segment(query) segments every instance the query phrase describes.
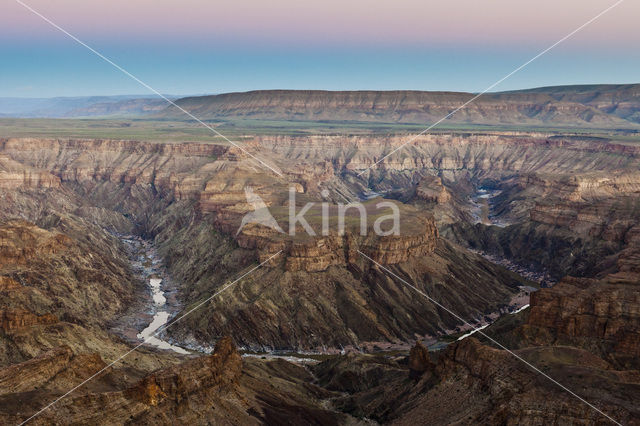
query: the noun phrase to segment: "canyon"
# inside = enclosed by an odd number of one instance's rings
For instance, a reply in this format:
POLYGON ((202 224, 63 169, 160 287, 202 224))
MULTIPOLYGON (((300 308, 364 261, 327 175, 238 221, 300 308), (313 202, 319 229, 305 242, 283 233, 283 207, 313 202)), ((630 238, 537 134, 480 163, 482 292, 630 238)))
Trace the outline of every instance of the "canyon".
MULTIPOLYGON (((0 389, 0 415, 3 424, 36 423, 168 424, 173 421, 236 424, 483 423, 516 424, 570 423, 605 424, 611 418, 626 425, 640 423, 640 297, 640 148, 627 142, 569 134, 491 130, 420 135, 407 146, 406 134, 247 135, 240 148, 226 143, 172 141, 59 138, 0 138, 0 389), (259 196, 280 228, 289 230, 291 193, 295 193, 295 212, 314 202, 306 217, 316 236, 299 225, 295 236, 253 222, 240 227, 246 214, 254 211, 246 189, 259 196), (183 351, 141 345, 137 335, 166 307, 167 321, 189 314, 154 337, 183 351), (399 235, 375 235, 371 222, 390 211, 375 211, 382 202, 394 204, 400 216, 399 235), (361 200, 369 219, 364 236, 354 209, 339 233, 337 205, 361 200), (148 248, 139 265, 132 265, 132 240, 148 248), (543 376, 542 371, 599 408, 595 410, 543 376), (328 204, 330 232, 322 234, 322 203, 328 204), (81 383, 77 390, 40 414, 40 409, 81 383), (161 290, 170 303, 150 309, 161 290), (300 354, 306 361, 271 357, 265 355, 300 354), (478 199, 485 194, 484 212, 478 219, 478 199), (279 176, 254 160, 258 157, 283 175, 279 176)), ((253 97, 250 108, 263 108, 253 97)))

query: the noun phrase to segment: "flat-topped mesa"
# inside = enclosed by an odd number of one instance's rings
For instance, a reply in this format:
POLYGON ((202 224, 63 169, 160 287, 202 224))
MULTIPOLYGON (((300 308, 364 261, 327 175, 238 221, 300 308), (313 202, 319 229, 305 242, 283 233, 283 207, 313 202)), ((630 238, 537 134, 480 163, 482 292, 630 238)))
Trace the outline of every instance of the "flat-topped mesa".
POLYGON ((451 200, 451 196, 443 184, 441 178, 436 176, 428 175, 420 180, 416 189, 416 196, 420 199, 430 202, 434 202, 438 204, 444 204, 451 200))
POLYGON ((271 265, 283 265, 286 270, 292 272, 296 271, 317 272, 323 271, 332 266, 340 266, 345 267, 349 264, 361 263, 365 258, 362 254, 383 265, 391 265, 406 262, 413 258, 429 255, 435 250, 438 237, 438 232, 434 220, 423 220, 419 232, 396 235, 380 236, 373 234, 364 236, 348 231, 342 235, 334 234, 323 236, 306 236, 302 238, 282 238, 274 239, 275 234, 268 227, 253 227, 246 233, 239 234, 238 241, 240 246, 246 248, 257 249, 260 261, 263 262, 281 250, 283 255, 281 258, 274 258, 271 265))
MULTIPOLYGON (((459 92, 429 92, 405 90, 399 91, 333 91, 311 90, 259 90, 246 92, 182 98, 176 101, 178 107, 171 106, 160 113, 160 117, 170 118, 183 117, 183 109, 203 119, 212 120, 242 119, 280 121, 326 121, 384 123, 427 123, 434 122, 457 108, 461 110, 449 119, 454 123, 535 125, 540 126, 548 124, 569 126, 635 128, 634 124, 622 118, 582 103, 576 99, 558 100, 545 93, 495 93, 487 94, 474 102, 469 103, 475 94, 459 92)), ((617 109, 608 101, 609 109, 617 109)))
POLYGON ((408 261, 412 257, 427 255, 435 250, 438 234, 434 218, 418 211, 409 206, 389 200, 375 199, 348 205, 319 202, 301 194, 302 202, 296 201, 296 209, 289 209, 288 201, 277 200, 277 192, 264 198, 264 218, 268 223, 258 221, 260 214, 255 210, 248 209, 248 203, 234 204, 230 199, 230 205, 220 209, 216 219, 218 228, 233 236, 240 247, 257 251, 262 262, 280 250, 285 255, 273 260, 272 265, 284 265, 285 270, 314 272, 323 271, 332 266, 345 266, 363 261, 360 251, 382 265, 396 264, 408 261))

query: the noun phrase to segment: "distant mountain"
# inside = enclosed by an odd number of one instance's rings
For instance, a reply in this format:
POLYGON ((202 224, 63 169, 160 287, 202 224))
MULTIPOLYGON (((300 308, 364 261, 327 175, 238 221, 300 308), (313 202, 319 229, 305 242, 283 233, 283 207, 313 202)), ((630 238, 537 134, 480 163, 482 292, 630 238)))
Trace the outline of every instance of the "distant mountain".
MULTIPOLYGON (((236 120, 307 121, 405 124, 425 124, 434 123, 475 97, 474 93, 458 92, 396 91, 331 91, 309 90, 260 90, 256 91, 179 98, 170 97, 176 104, 203 120, 232 121, 236 120)), ((521 126, 543 126, 630 129, 640 129, 640 84, 618 85, 584 85, 547 87, 485 94, 467 105, 444 122, 444 124, 467 124, 521 126)), ((118 96, 63 97, 53 98, 0 98, 0 117, 36 117, 51 118, 135 116, 146 116, 153 118, 188 119, 182 111, 156 96, 123 95, 118 96)))
POLYGON ((549 95, 556 101, 571 102, 575 102, 590 106, 604 112, 636 123, 640 123, 640 84, 623 84, 619 85, 587 85, 567 86, 545 87, 521 91, 514 93, 533 93, 549 95))
POLYGON ((54 98, 0 98, 0 116, 5 117, 38 118, 62 118, 96 116, 131 115, 137 115, 160 111, 166 107, 166 101, 156 96, 126 95, 119 96, 58 97, 54 98))
MULTIPOLYGON (((182 98, 175 103, 201 119, 214 120, 252 119, 262 120, 398 123, 433 123, 472 99, 476 94, 460 92, 390 91, 344 91, 263 90, 247 92, 182 98)), ((618 86, 571 86, 486 94, 466 106, 446 121, 446 123, 504 125, 604 127, 602 128, 637 128, 640 121, 640 101, 637 96, 640 85, 618 86)), ((174 118, 184 118, 184 113, 173 106, 169 106, 157 117, 174 118)))
POLYGON ((145 98, 136 98, 111 102, 108 101, 104 102, 93 103, 87 106, 76 108, 66 113, 64 117, 79 117, 102 116, 122 116, 143 115, 163 111, 169 103, 165 100, 160 98, 153 99, 145 98))

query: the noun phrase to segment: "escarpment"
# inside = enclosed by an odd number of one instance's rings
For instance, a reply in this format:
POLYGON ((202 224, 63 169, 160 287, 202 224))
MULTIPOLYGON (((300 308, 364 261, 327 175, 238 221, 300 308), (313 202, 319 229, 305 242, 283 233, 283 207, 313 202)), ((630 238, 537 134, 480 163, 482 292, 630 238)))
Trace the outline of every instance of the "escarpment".
MULTIPOLYGON (((311 375, 302 367, 283 361, 262 362, 242 359, 229 338, 221 338, 213 353, 154 371, 131 384, 131 369, 122 371, 117 369, 106 373, 106 378, 98 377, 85 387, 80 387, 56 403, 55 409, 44 410, 31 420, 34 424, 68 423, 115 423, 171 424, 178 417, 181 421, 198 423, 204 419, 217 424, 263 424, 271 417, 300 418, 306 423, 319 424, 346 424, 353 420, 347 415, 322 407, 320 398, 333 396, 333 393, 308 384, 311 375)), ((75 355, 68 347, 59 347, 27 362, 0 369, 0 382, 3 386, 0 392, 0 411, 7 422, 18 423, 27 419, 27 413, 75 384, 82 374, 95 374, 107 365, 97 355, 75 355), (14 401, 27 398, 18 411, 9 405, 14 401), (38 392, 45 382, 47 392, 38 392), (23 373, 22 380, 17 380, 16 373, 23 373), (69 373, 70 368, 80 374, 69 373)))
POLYGON ((0 302, 0 323, 5 332, 31 326, 51 324, 62 318, 84 324, 103 324, 119 311, 132 299, 134 290, 129 283, 134 282, 122 256, 113 246, 114 242, 103 236, 97 229, 83 228, 84 235, 80 237, 70 232, 73 237, 55 230, 46 230, 23 220, 10 220, 0 224, 0 272, 2 276, 0 290, 3 296, 0 302))
MULTIPOLYGON (((407 404, 397 423, 408 424, 423 416, 431 422, 438 423, 455 419, 462 421, 498 423, 510 420, 522 424, 538 424, 559 421, 597 423, 606 421, 606 417, 586 404, 582 403, 554 383, 530 368, 520 360, 508 352, 483 345, 472 336, 447 348, 439 359, 435 371, 438 378, 435 385, 418 397, 419 403, 407 404)), ((638 420, 638 413, 634 406, 638 397, 635 393, 628 402, 620 404, 615 400, 625 392, 620 388, 626 379, 613 375, 600 382, 600 390, 581 388, 581 396, 598 406, 600 410, 617 421, 633 423, 638 420)), ((566 348, 555 351, 562 352, 563 360, 555 360, 550 354, 546 370, 549 375, 569 388, 576 389, 576 374, 589 377, 606 368, 606 364, 579 350, 566 348)), ((535 360, 550 349, 522 349, 515 354, 526 360, 535 360)))
MULTIPOLYGON (((390 210, 375 210, 381 198, 363 202, 368 218, 365 237, 360 235, 361 212, 352 209, 343 218, 344 230, 340 230, 340 213, 332 201, 326 231, 322 217, 325 188, 338 188, 353 196, 364 190, 385 191, 412 188, 419 199, 438 208, 464 210, 464 197, 450 183, 459 177, 466 182, 509 179, 522 186, 519 176, 540 176, 554 170, 575 170, 579 175, 595 167, 605 174, 617 168, 631 168, 640 161, 634 148, 574 138, 549 138, 539 135, 427 135, 419 137, 409 150, 401 150, 384 159, 385 155, 405 142, 400 135, 382 139, 366 136, 255 137, 245 142, 249 150, 261 154, 285 173, 281 179, 257 167, 245 153, 223 145, 195 143, 156 143, 131 141, 2 139, 2 155, 29 168, 45 171, 60 180, 61 188, 41 188, 45 191, 73 192, 97 207, 120 215, 150 236, 157 238, 174 274, 185 279, 185 304, 195 303, 205 294, 212 294, 224 280, 243 273, 255 261, 269 260, 263 281, 231 290, 228 296, 240 310, 220 310, 216 322, 196 318, 198 339, 212 339, 222 334, 241 335, 237 343, 253 347, 317 347, 326 336, 331 344, 344 345, 367 341, 406 339, 414 332, 437 333, 456 325, 456 321, 441 314, 433 315, 428 301, 410 300, 402 315, 425 315, 425 319, 379 324, 382 311, 398 304, 389 297, 375 303, 375 291, 390 292, 390 284, 376 262, 435 292, 443 285, 454 295, 452 304, 473 318, 506 304, 517 287, 517 280, 440 241, 436 220, 400 202, 400 235, 376 235, 371 224, 390 210), (191 261, 179 260, 185 251, 180 245, 208 239, 206 232, 221 234, 220 240, 242 261, 233 264, 221 263, 223 254, 214 251, 193 253, 191 261), (295 197, 295 215, 308 203, 315 204, 306 217, 313 234, 297 223, 295 237, 291 235, 290 197, 295 197), (299 306, 274 292, 282 284, 305 294, 299 306), (471 283, 492 297, 478 302, 467 301, 462 289, 471 283), (251 221, 257 204, 274 217, 269 226, 251 221), (294 311, 310 313, 295 326, 285 324, 294 311), (328 315, 336 332, 315 322, 328 315), (355 179, 354 173, 373 166, 361 179, 355 179), (260 197, 260 205, 250 201, 248 195, 260 197), (407 176, 419 172, 416 183, 407 176), (354 321, 369 325, 354 329, 354 321), (262 291, 273 283, 273 293, 262 291), (329 285, 315 288, 324 280, 329 285), (313 293, 322 295, 314 301, 313 293), (451 258, 462 261, 459 266, 451 258)), ((569 197, 588 197, 620 191, 634 197, 633 177, 621 177, 604 190, 605 180, 583 181, 577 176, 569 197)), ((541 206, 546 192, 553 195, 563 194, 555 188, 540 191, 535 200, 541 206)), ((101 213, 93 219, 115 224, 121 219, 101 213)), ((619 236, 620 224, 601 231, 619 236)), ((526 180, 526 188, 541 186, 526 180)), ((69 212, 90 211, 77 209, 69 205, 69 212)), ((339 197, 329 190, 329 198, 339 197)))
POLYGON ((532 295, 529 318, 522 331, 526 338, 538 344, 570 344, 582 347, 595 352, 614 363, 627 368, 637 368, 640 354, 640 298, 637 287, 640 277, 636 275, 633 283, 622 283, 575 278, 566 278, 552 288, 542 290, 532 295))
MULTIPOLYGON (((217 388, 231 387, 238 384, 242 368, 242 360, 233 343, 229 337, 224 337, 218 341, 213 354, 185 362, 177 366, 158 371, 146 377, 125 392, 126 397, 154 407, 169 403, 178 403, 192 394, 199 391, 211 392, 217 388)), ((150 412, 146 412, 145 417, 150 416, 150 412)))
POLYGON ((403 263, 422 256, 428 256, 434 252, 438 237, 438 232, 433 220, 426 218, 413 225, 417 228, 415 234, 377 236, 370 230, 372 235, 362 236, 352 230, 342 235, 333 235, 309 237, 304 236, 298 239, 265 240, 253 239, 245 234, 238 240, 240 247, 261 249, 259 255, 261 260, 265 260, 281 250, 285 260, 285 270, 292 272, 299 271, 314 272, 325 271, 331 266, 339 266, 344 267, 352 263, 359 263, 364 255, 377 263, 384 265, 393 265, 403 263))
POLYGON ((482 343, 474 337, 453 343, 443 350, 429 355, 424 347, 418 344, 411 350, 404 368, 398 359, 351 354, 324 362, 313 368, 322 385, 344 392, 334 403, 343 410, 383 423, 402 424, 448 424, 452 422, 500 424, 512 422, 528 425, 559 422, 597 424, 608 422, 607 416, 623 424, 635 424, 640 418, 637 408, 638 394, 634 390, 640 383, 640 377, 632 371, 613 371, 607 362, 583 350, 566 346, 556 347, 534 347, 507 352, 482 343), (527 365, 523 360, 534 365, 544 362, 543 372, 570 389, 579 389, 579 396, 599 409, 594 409, 527 365))
MULTIPOLYGON (((260 90, 241 93, 230 93, 218 95, 183 98, 177 101, 180 109, 185 109, 203 119, 241 120, 245 118, 262 120, 297 121, 348 121, 376 123, 433 123, 453 110, 460 110, 449 120, 456 123, 538 125, 545 124, 575 126, 608 126, 635 127, 633 123, 571 97, 557 99, 546 93, 490 93, 471 103, 467 102, 475 96, 471 93, 404 91, 331 91, 309 90, 260 90)), ((171 106, 161 113, 160 117, 175 117, 183 115, 177 107, 171 106)))
POLYGON ((582 176, 539 178, 541 177, 528 178, 524 186, 528 187, 531 193, 536 187, 539 193, 539 197, 532 197, 536 202, 530 213, 530 219, 535 222, 568 228, 581 235, 596 236, 611 241, 626 241, 625 234, 638 225, 636 219, 640 211, 640 172, 628 172, 626 173, 602 173, 582 176))
POLYGON ((496 134, 461 135, 457 134, 440 134, 436 135, 422 135, 412 140, 410 147, 404 146, 407 142, 407 137, 396 135, 383 138, 375 136, 311 136, 301 137, 279 136, 268 137, 262 136, 256 138, 256 144, 280 157, 287 156, 299 162, 317 164, 324 160, 332 161, 339 169, 358 171, 371 170, 367 173, 376 175, 377 171, 391 172, 405 170, 433 170, 452 173, 463 169, 487 177, 535 171, 582 172, 600 170, 632 169, 639 162, 640 150, 636 146, 576 138, 550 137, 533 134, 512 135, 496 134))

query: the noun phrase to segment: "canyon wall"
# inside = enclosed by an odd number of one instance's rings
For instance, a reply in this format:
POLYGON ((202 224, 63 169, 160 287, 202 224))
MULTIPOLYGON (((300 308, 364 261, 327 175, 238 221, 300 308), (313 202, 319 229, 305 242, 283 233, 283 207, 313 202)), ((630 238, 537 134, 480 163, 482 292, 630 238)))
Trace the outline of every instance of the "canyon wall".
MULTIPOLYGON (((572 229, 570 222, 545 223, 539 212, 547 196, 559 197, 564 204, 585 202, 598 207, 596 200, 636 196, 637 178, 633 170, 640 162, 640 149, 597 140, 516 134, 424 135, 357 179, 356 173, 371 166, 405 142, 405 137, 343 136, 259 136, 247 140, 246 149, 268 160, 285 173, 282 179, 261 168, 248 155, 234 147, 212 144, 89 140, 1 139, 1 154, 14 164, 51 176, 58 186, 39 185, 38 191, 50 192, 56 200, 62 192, 69 200, 69 213, 92 212, 94 221, 118 221, 105 211, 125 217, 157 240, 174 275, 185 283, 184 296, 187 305, 214 291, 217 285, 281 251, 253 281, 232 292, 230 310, 218 309, 213 320, 198 315, 177 334, 183 338, 189 329, 198 330, 195 340, 209 340, 223 334, 240 335, 238 343, 250 347, 315 347, 320 344, 357 344, 364 341, 407 339, 418 330, 434 334, 454 327, 458 321, 433 313, 427 302, 409 298, 402 304, 389 295, 399 290, 358 251, 422 286, 427 293, 437 294, 443 285, 452 296, 451 305, 472 319, 506 305, 519 282, 478 257, 466 255, 440 240, 435 220, 426 212, 398 202, 403 229, 400 236, 359 236, 356 222, 343 234, 309 236, 302 232, 294 239, 273 229, 253 224, 240 228, 243 217, 254 208, 246 199, 246 187, 259 195, 282 228, 287 230, 289 187, 293 187, 299 209, 307 202, 322 202, 321 189, 337 189, 356 197, 363 189, 386 191, 411 186, 420 200, 447 208, 462 199, 450 183, 464 175, 468 181, 492 180, 509 183, 519 191, 530 191, 531 208, 526 204, 521 217, 532 223, 572 229), (392 308, 419 320, 385 323, 379 313, 392 308), (492 297, 486 301, 470 301, 463 292, 470 282, 492 297), (223 253, 215 247, 186 255, 184 247, 196 241, 208 248, 216 240, 232 254, 223 253), (298 294, 298 301, 280 293, 298 294), (291 316, 303 315, 291 326, 291 316), (320 325, 319 317, 330 318, 320 325)), ((622 234, 623 218, 601 231, 613 237, 634 233, 627 229, 622 234)), ((581 213, 580 222, 594 224, 593 215, 581 213)), ((25 179, 20 190, 32 191, 34 186, 25 179)), ((628 211, 626 221, 633 221, 633 207, 628 211)))

